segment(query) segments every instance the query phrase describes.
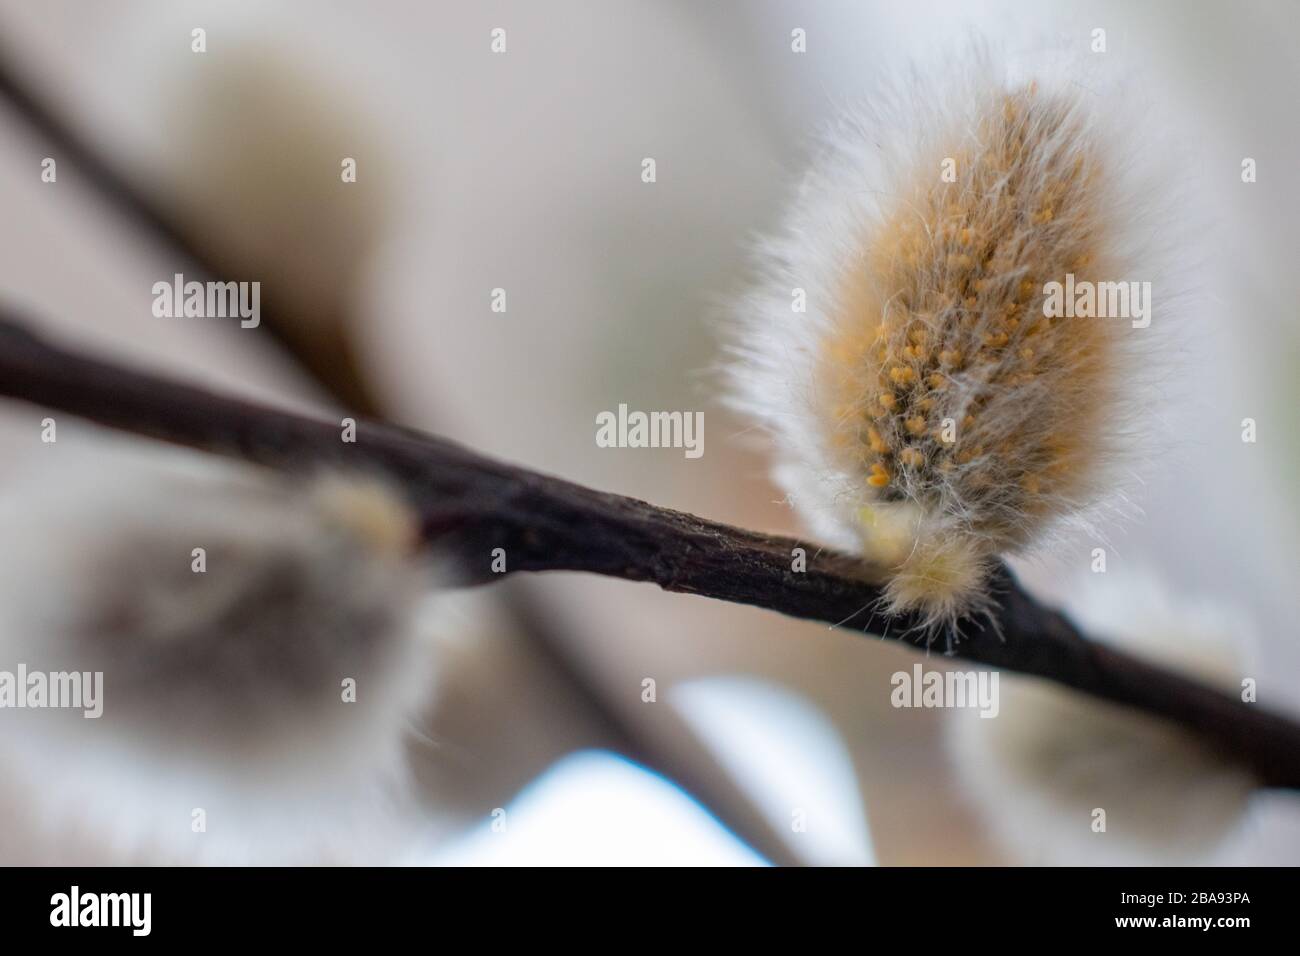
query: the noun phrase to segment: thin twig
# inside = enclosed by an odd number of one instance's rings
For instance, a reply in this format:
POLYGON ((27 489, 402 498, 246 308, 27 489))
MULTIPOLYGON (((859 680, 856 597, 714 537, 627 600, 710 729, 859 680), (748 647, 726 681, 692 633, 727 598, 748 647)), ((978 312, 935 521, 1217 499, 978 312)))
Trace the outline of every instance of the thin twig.
MULTIPOLYGON (((296 415, 108 363, 55 346, 0 313, 0 394, 70 413, 117 429, 283 469, 343 468, 379 471, 402 488, 422 514, 427 539, 457 555, 464 584, 486 583, 503 576, 492 571, 492 550, 505 549, 507 572, 569 570, 655 583, 665 589, 751 605, 833 625, 851 618, 854 629, 906 641, 918 622, 909 618, 886 618, 878 608, 879 587, 865 576, 861 562, 796 539, 743 530, 494 461, 448 441, 406 429, 359 420, 355 443, 343 442, 341 425, 296 415), (806 571, 792 570, 794 548, 806 549, 806 571)), ((1300 724, 1085 638, 1063 614, 1042 605, 1022 589, 1007 568, 996 570, 998 604, 991 621, 968 621, 951 652, 966 660, 1047 678, 1093 695, 1178 722, 1252 769, 1264 785, 1300 788, 1300 724)))

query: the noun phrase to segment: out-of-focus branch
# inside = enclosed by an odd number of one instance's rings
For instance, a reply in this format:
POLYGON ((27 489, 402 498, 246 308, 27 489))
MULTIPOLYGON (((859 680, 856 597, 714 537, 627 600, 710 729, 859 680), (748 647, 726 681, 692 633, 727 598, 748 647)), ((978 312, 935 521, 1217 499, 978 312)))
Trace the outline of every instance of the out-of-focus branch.
MULTIPOLYGON (((447 441, 405 429, 360 420, 354 443, 343 442, 340 424, 315 420, 114 365, 52 345, 0 313, 0 393, 133 433, 283 469, 346 468, 380 473, 399 486, 421 512, 426 539, 455 555, 464 584, 484 583, 502 577, 492 571, 492 550, 505 549, 507 572, 569 570, 656 583, 666 590, 707 596, 902 640, 916 633, 913 618, 884 616, 878 606, 880 591, 858 560, 792 539, 743 530, 499 462, 447 441), (807 550, 806 571, 792 570, 794 548, 807 550)), ((1252 769, 1265 785, 1300 787, 1300 724, 1088 639, 1062 614, 1036 602, 1003 566, 995 572, 998 603, 991 620, 967 621, 952 653, 970 661, 1047 678, 1101 698, 1178 722, 1252 769)))
MULTIPOLYGON (((681 747, 667 745, 611 704, 585 667, 540 611, 535 597, 524 589, 505 594, 502 604, 516 634, 527 641, 539 664, 557 676, 567 693, 567 704, 599 729, 599 742, 674 780, 712 811, 726 826, 775 864, 792 864, 801 862, 738 786, 724 774, 712 772, 707 762, 683 757, 681 747)), ((220 249, 168 213, 167 207, 129 180, 41 95, 41 88, 24 78, 0 48, 0 96, 40 137, 130 224, 138 227, 171 255, 183 258, 190 278, 217 278, 228 273, 220 249)), ((272 292, 262 304, 262 325, 283 353, 344 407, 372 418, 381 418, 382 403, 363 374, 343 316, 294 315, 295 306, 272 292)))
MULTIPOLYGON (((47 141, 63 168, 74 170, 128 222, 192 265, 191 278, 218 278, 220 271, 201 239, 191 233, 162 206, 140 190, 40 97, 40 87, 24 80, 13 67, 11 58, 0 48, 0 98, 47 141)), ((302 332, 292 322, 278 321, 279 312, 273 300, 263 312, 263 323, 289 359, 348 406, 371 415, 377 415, 377 402, 356 371, 356 358, 336 322, 316 322, 310 331, 314 338, 311 349, 301 347, 302 332)))

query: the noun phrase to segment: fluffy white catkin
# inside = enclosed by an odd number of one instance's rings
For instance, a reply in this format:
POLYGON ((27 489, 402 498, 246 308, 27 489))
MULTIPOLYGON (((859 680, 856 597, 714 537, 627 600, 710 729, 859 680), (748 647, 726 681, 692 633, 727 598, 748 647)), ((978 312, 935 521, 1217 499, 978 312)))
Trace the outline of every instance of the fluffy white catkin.
MULTIPOLYGON (((1182 728, 1038 679, 1005 674, 1000 684, 999 712, 995 719, 983 719, 974 711, 949 710, 946 715, 948 750, 965 793, 1002 851, 1019 863, 1061 865, 1171 865, 1224 863, 1249 842, 1256 781, 1249 773, 1210 750, 1182 728)), ((1110 635, 1134 653, 1191 674, 1233 695, 1241 693, 1242 679, 1257 672, 1250 662, 1252 646, 1248 614, 1194 596, 1170 595, 1152 575, 1131 570, 1125 574, 1086 575, 1075 584, 1068 610, 1095 633, 1110 635)))
POLYGON ((1051 318, 1044 310, 1047 283, 1151 280, 1155 265, 1146 250, 1149 186, 1134 159, 1119 95, 1104 96, 1063 67, 1013 78, 985 53, 947 61, 941 76, 910 75, 829 130, 825 151, 802 182, 779 231, 759 245, 755 287, 735 306, 730 338, 730 402, 770 432, 778 455, 774 476, 815 532, 833 545, 858 552, 881 573, 891 611, 917 610, 934 626, 986 606, 985 574, 994 556, 1031 549, 1063 518, 1078 517, 1108 489, 1129 414, 1132 345, 1145 333, 1127 317, 1051 318))
POLYGON ((180 452, 141 451, 139 461, 103 448, 88 468, 63 460, 12 488, 4 502, 6 537, 0 552, 0 671, 102 673, 102 717, 86 719, 80 710, 8 710, 0 740, 11 791, 4 799, 28 804, 34 828, 52 836, 82 826, 119 862, 135 854, 232 862, 310 860, 332 852, 364 857, 406 792, 405 739, 409 723, 426 703, 434 677, 428 647, 418 639, 416 609, 428 579, 416 552, 415 516, 398 496, 379 483, 336 474, 299 482, 249 469, 200 464, 180 452), (190 832, 196 808, 208 823, 201 839, 190 832))

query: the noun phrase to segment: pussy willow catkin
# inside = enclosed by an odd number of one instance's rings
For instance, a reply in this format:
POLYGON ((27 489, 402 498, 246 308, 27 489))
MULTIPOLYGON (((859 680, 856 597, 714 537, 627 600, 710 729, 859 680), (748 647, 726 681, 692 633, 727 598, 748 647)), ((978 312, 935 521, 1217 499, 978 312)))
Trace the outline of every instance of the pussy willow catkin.
POLYGON ((330 753, 363 745, 367 753, 387 752, 400 743, 406 718, 424 701, 428 681, 410 676, 425 658, 411 622, 425 573, 416 551, 416 518, 401 498, 376 481, 342 474, 323 474, 306 481, 286 480, 250 469, 216 468, 193 474, 179 470, 188 458, 151 449, 119 463, 106 452, 94 476, 35 474, 19 505, 3 512, 12 543, 1 562, 0 663, 25 661, 50 671, 100 671, 113 697, 100 724, 182 746, 190 753, 236 749, 299 754, 310 745, 330 753), (367 699, 355 707, 341 708, 347 679, 369 688, 367 699))
POLYGON ((1076 286, 1146 277, 1133 225, 1139 187, 1097 96, 1081 84, 1027 78, 1008 81, 979 57, 941 82, 916 79, 831 130, 829 148, 802 183, 781 232, 761 245, 758 286, 737 308, 730 376, 734 404, 769 428, 780 456, 775 475, 816 532, 880 569, 891 611, 917 610, 933 625, 986 607, 985 574, 996 555, 1030 548, 1061 517, 1076 514, 1098 497, 1117 448, 1131 342, 1139 331, 1123 316, 1061 316, 1045 306, 1049 283, 1073 281, 1076 286))
POLYGON ((0 672, 72 675, 95 692, 93 703, 82 693, 51 707, 6 709, 0 727, 1 800, 24 820, 22 842, 42 853, 69 840, 70 858, 230 863, 376 859, 407 836, 415 794, 407 744, 430 700, 439 670, 422 605, 431 575, 418 544, 418 518, 401 494, 380 481, 350 472, 287 477, 162 446, 84 439, 14 478, 0 511, 6 547, 0 550, 0 672), (214 822, 210 830, 191 830, 192 813, 214 822))

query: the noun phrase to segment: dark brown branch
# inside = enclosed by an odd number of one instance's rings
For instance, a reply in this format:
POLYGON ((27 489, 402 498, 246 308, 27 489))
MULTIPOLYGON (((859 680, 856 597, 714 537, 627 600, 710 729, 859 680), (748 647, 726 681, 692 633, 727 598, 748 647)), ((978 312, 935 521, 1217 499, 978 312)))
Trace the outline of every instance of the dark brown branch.
MULTIPOLYGON (((516 632, 529 644, 540 665, 555 675, 566 693, 567 705, 599 728, 599 742, 677 782, 762 855, 776 864, 793 864, 801 861, 728 776, 713 773, 641 727, 608 701, 572 649, 546 623, 545 615, 538 614, 536 596, 524 589, 505 594, 502 605, 516 632)), ((0 99, 8 103, 54 151, 129 222, 153 237, 166 252, 188 259, 184 271, 193 278, 206 279, 231 274, 223 265, 225 250, 170 215, 167 210, 121 172, 39 95, 39 88, 24 79, 0 49, 0 99)), ((368 386, 347 333, 345 316, 293 315, 298 304, 269 290, 262 303, 262 325, 284 353, 345 407, 378 419, 381 405, 373 389, 368 386)))
MULTIPOLYGON (((509 572, 571 570, 655 583, 667 590, 712 597, 903 640, 913 633, 914 619, 883 616, 875 606, 880 593, 855 559, 793 539, 746 531, 491 460, 443 439, 366 421, 358 422, 356 443, 342 442, 340 425, 299 416, 110 364, 50 344, 0 315, 0 393, 130 432, 283 469, 334 467, 379 471, 402 487, 422 514, 427 538, 456 553, 465 583, 484 583, 501 577, 491 571, 491 549, 505 548, 509 572), (792 572, 792 550, 800 546, 807 550, 807 571, 792 572)), ((952 653, 966 660, 1047 678, 1107 700, 1175 721, 1251 768, 1265 785, 1300 788, 1300 724, 1085 638, 1064 615, 1038 604, 1002 566, 995 574, 999 602, 994 622, 967 621, 952 653)))

